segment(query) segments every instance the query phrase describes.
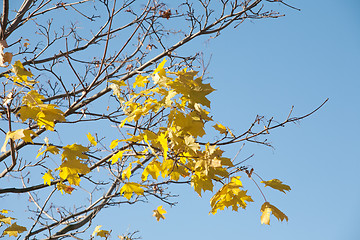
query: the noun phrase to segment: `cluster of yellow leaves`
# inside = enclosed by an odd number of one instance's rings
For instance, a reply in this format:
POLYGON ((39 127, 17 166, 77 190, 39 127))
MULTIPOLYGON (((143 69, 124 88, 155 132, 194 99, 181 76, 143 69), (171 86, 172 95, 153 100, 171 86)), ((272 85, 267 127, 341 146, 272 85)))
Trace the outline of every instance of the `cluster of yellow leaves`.
MULTIPOLYGON (((33 88, 33 85, 37 82, 34 80, 29 78, 33 77, 33 75, 30 70, 25 69, 21 62, 18 59, 14 64, 10 70, 13 74, 14 75, 4 74, 6 78, 10 79, 17 85, 21 86, 25 86, 29 88, 33 88)), ((6 40, 0 40, 0 67, 8 67, 10 63, 11 64, 13 56, 13 54, 9 52, 4 52, 4 49, 8 47, 6 40)), ((28 44, 26 46, 30 43, 23 43, 25 44, 23 45, 28 44)))
POLYGON ((32 84, 33 85, 37 82, 34 80, 28 78, 34 77, 33 76, 33 75, 30 71, 25 69, 20 61, 18 60, 19 61, 15 61, 14 65, 12 65, 12 67, 11 72, 15 75, 11 76, 7 74, 4 74, 4 76, 13 80, 15 84, 16 83, 21 83, 19 84, 24 85, 30 88, 32 88, 32 84))
POLYGON ((89 168, 86 164, 82 162, 82 159, 88 159, 88 156, 83 153, 89 151, 89 149, 88 148, 78 144, 71 144, 73 145, 68 145, 64 147, 63 146, 62 160, 62 164, 55 170, 59 170, 59 175, 61 180, 68 180, 69 184, 78 186, 80 182, 80 179, 79 174, 84 174, 84 175, 90 172, 89 168))
MULTIPOLYGON (((81 180, 79 174, 85 175, 90 172, 90 168, 82 161, 88 159, 88 156, 84 153, 89 151, 88 148, 78 144, 73 144, 62 147, 63 151, 61 155, 62 160, 62 164, 54 170, 59 171, 60 182, 57 185, 57 189, 63 192, 70 194, 75 189, 71 185, 79 186, 81 180), (70 185, 64 185, 63 181, 67 180, 70 185)), ((52 174, 52 170, 49 169, 43 176, 44 184, 51 185, 51 181, 56 178, 52 174)), ((51 146, 46 143, 47 146, 45 150, 38 153, 38 157, 45 152, 50 152, 53 154, 59 154, 60 149, 55 146, 51 146)))
POLYGON ((3 223, 10 226, 5 229, 4 230, 2 234, 2 235, 6 235, 13 236, 17 237, 19 233, 21 233, 28 230, 25 227, 17 225, 17 223, 11 223, 12 220, 15 220, 15 218, 10 217, 6 217, 6 216, 2 214, 6 214, 10 211, 8 210, 2 209, 4 210, 0 210, 0 227, 2 224, 3 223))
MULTIPOLYGON (((191 179, 191 184, 195 191, 201 196, 202 192, 214 190, 214 182, 220 182, 228 178, 228 183, 223 185, 211 199, 211 213, 215 214, 219 210, 231 207, 235 211, 246 207, 248 203, 253 201, 246 191, 242 189, 242 184, 238 177, 230 177, 229 170, 235 166, 229 158, 222 157, 223 152, 218 146, 207 144, 201 147, 197 139, 206 135, 205 124, 213 120, 205 108, 210 108, 210 101, 206 96, 215 90, 209 84, 205 84, 202 78, 196 76, 198 72, 185 69, 177 72, 167 72, 164 67, 166 62, 165 58, 149 76, 138 75, 131 86, 121 81, 112 80, 110 87, 118 98, 127 117, 121 122, 120 127, 124 127, 126 123, 136 122, 159 113, 166 116, 166 122, 164 127, 160 127, 156 132, 149 130, 143 130, 135 135, 129 134, 129 138, 120 140, 116 139, 111 142, 110 148, 115 149, 120 142, 136 143, 144 147, 144 151, 137 151, 135 157, 139 159, 150 153, 154 156, 153 160, 144 165, 141 177, 142 183, 128 182, 124 184, 120 191, 129 200, 134 194, 143 196, 145 187, 143 183, 149 180, 149 175, 156 181, 160 176, 177 182, 182 177, 191 179), (127 100, 123 97, 126 90, 133 87, 127 100)), ((283 192, 289 191, 290 187, 284 184, 280 180, 275 179, 262 182, 266 185, 283 192)), ((236 137, 229 128, 217 122, 213 127, 221 134, 228 135, 234 138, 236 137)), ((123 157, 124 152, 129 150, 117 150, 110 159, 112 164, 118 163, 123 157)), ((130 181, 133 161, 122 171, 122 179, 130 181)), ((163 218, 161 205, 157 210, 154 210, 154 216, 158 219, 163 218)), ((272 212, 280 216, 275 208, 268 205, 264 212, 272 212)))
POLYGON ((214 214, 219 210, 224 210, 225 207, 232 207, 233 212, 234 211, 238 211, 238 207, 242 207, 244 209, 246 208, 247 204, 246 202, 253 202, 252 198, 251 197, 247 195, 247 191, 241 190, 242 186, 242 182, 240 181, 240 177, 232 177, 230 183, 226 184, 211 198, 210 202, 212 209, 210 213, 214 214))
POLYGON ((55 122, 64 122, 65 120, 64 113, 59 109, 57 105, 53 104, 45 104, 41 101, 45 97, 37 92, 37 91, 33 90, 26 94, 23 98, 22 102, 25 106, 22 106, 18 112, 22 121, 24 122, 28 119, 32 119, 36 121, 39 127, 43 126, 48 130, 54 131, 55 122))

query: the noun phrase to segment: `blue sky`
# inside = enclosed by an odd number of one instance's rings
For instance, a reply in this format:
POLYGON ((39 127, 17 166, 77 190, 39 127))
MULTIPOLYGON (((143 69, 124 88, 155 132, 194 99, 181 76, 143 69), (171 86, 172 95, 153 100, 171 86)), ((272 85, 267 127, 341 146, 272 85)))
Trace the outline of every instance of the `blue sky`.
MULTIPOLYGON (((290 124, 284 128, 275 130, 269 138, 276 149, 268 148, 248 143, 238 158, 245 158, 253 153, 256 155, 247 163, 266 179, 279 178, 292 187, 292 192, 285 194, 265 189, 269 201, 289 215, 289 222, 281 223, 272 218, 270 226, 260 225, 260 209, 262 198, 253 184, 244 178, 244 183, 252 194, 255 201, 246 210, 237 212, 225 211, 213 216, 208 215, 210 194, 200 199, 196 194, 181 188, 178 206, 168 210, 167 219, 159 223, 143 212, 149 212, 157 206, 157 202, 138 207, 135 213, 130 209, 125 208, 122 216, 129 221, 118 221, 119 217, 109 217, 109 223, 115 221, 121 229, 140 230, 144 239, 208 239, 212 240, 219 239, 302 239, 359 239, 360 235, 357 220, 360 211, 357 207, 360 201, 360 191, 358 186, 359 156, 360 113, 359 109, 360 71, 360 1, 330 1, 290 1, 294 6, 301 8, 301 12, 279 7, 287 15, 281 19, 261 20, 248 22, 235 29, 229 29, 215 39, 199 43, 206 57, 212 59, 208 70, 212 85, 218 90, 212 94, 212 112, 216 115, 215 119, 237 132, 245 130, 257 114, 282 120, 286 118, 292 105, 294 105, 293 117, 309 113, 329 97, 328 103, 317 113, 297 124, 290 124)), ((239 148, 228 149, 228 156, 234 156, 239 148)))

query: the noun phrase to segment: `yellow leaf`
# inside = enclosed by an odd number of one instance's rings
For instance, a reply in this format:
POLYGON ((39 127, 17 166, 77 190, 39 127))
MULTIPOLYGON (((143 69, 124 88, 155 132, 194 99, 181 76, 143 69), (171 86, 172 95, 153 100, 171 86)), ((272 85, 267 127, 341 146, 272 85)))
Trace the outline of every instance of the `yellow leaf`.
POLYGON ((36 81, 34 80, 29 80, 28 77, 33 77, 33 74, 29 71, 25 69, 20 61, 16 61, 12 67, 11 71, 16 75, 11 77, 16 84, 17 82, 25 85, 29 87, 30 88, 32 88, 32 85, 36 83, 36 81))
POLYGON ((43 151, 41 151, 42 147, 40 148, 38 153, 36 157, 37 158, 43 154, 45 152, 49 152, 55 155, 59 154, 59 150, 60 151, 56 146, 47 146, 47 148, 43 151))
POLYGON ((110 145, 110 149, 113 149, 117 146, 120 141, 117 139, 115 140, 113 140, 110 145))
POLYGON ((55 109, 59 107, 54 104, 43 104, 42 100, 44 97, 36 91, 32 90, 23 97, 22 101, 25 106, 21 107, 17 114, 18 114, 23 122, 30 118, 35 120, 40 127, 44 125, 46 129, 53 131, 54 127, 56 121, 61 122, 66 121, 64 114, 60 109, 55 109))
POLYGON ((5 141, 1 149, 2 152, 5 152, 6 150, 6 145, 9 139, 16 140, 21 139, 25 141, 25 142, 29 142, 33 143, 31 136, 31 135, 36 136, 37 136, 37 134, 31 130, 23 129, 18 129, 18 130, 6 133, 5 141))
POLYGON ((284 220, 288 221, 288 218, 284 213, 274 206, 270 204, 271 209, 272 213, 279 221, 283 221, 284 220))
POLYGON ((45 151, 47 151, 55 155, 57 155, 59 153, 59 149, 55 146, 48 146, 45 151))
POLYGON ((84 175, 90 172, 90 168, 79 160, 75 159, 65 161, 56 169, 60 171, 59 176, 61 177, 60 178, 64 180, 67 179, 71 185, 77 185, 78 187, 80 180, 80 176, 79 178, 78 174, 84 174, 84 175))
POLYGON ((14 220, 14 218, 3 216, 5 215, 0 214, 0 222, 2 222, 6 224, 11 225, 11 220, 14 220))
POLYGON ((113 155, 110 159, 111 160, 111 164, 115 164, 120 158, 121 161, 124 152, 126 151, 118 151, 117 153, 113 155))
POLYGON ((276 217, 279 221, 283 221, 284 220, 288 221, 288 217, 282 212, 277 208, 269 203, 270 202, 266 202, 262 205, 261 210, 262 214, 261 219, 261 224, 265 224, 270 225, 270 213, 276 217))
POLYGON ((189 135, 184 137, 185 142, 184 142, 187 148, 188 148, 194 153, 198 150, 200 149, 200 145, 194 141, 196 140, 191 136, 189 135))
POLYGON ((131 182, 124 184, 120 190, 120 194, 123 194, 125 198, 127 198, 129 201, 134 192, 136 195, 143 195, 144 191, 141 187, 142 187, 142 185, 137 183, 131 182))
POLYGON ((212 179, 205 175, 201 174, 193 174, 191 178, 191 186, 193 186, 195 191, 201 196, 202 191, 204 191, 205 192, 207 190, 211 191, 213 190, 213 186, 212 179))
POLYGON ((149 174, 151 175, 153 179, 157 180, 158 176, 159 177, 161 169, 160 162, 153 160, 154 161, 150 162, 144 170, 142 174, 142 180, 145 181, 146 181, 149 174))
POLYGON ((193 79, 198 72, 194 71, 188 71, 190 72, 183 71, 179 71, 174 73, 178 77, 173 81, 168 83, 169 86, 178 93, 182 95, 181 100, 186 103, 190 103, 187 106, 195 110, 195 104, 197 103, 210 108, 210 101, 205 96, 209 94, 214 91, 210 84, 204 84, 201 77, 193 79))
POLYGON ((166 61, 165 57, 163 60, 154 71, 153 74, 154 75, 160 71, 162 69, 163 69, 166 62, 166 61))
POLYGON ((164 219, 165 219, 164 213, 165 214, 167 213, 166 210, 163 209, 162 206, 160 206, 155 210, 153 210, 153 216, 156 217, 156 218, 158 222, 161 218, 164 219))
POLYGON ((22 100, 22 103, 26 105, 35 106, 39 104, 43 104, 42 99, 44 99, 44 96, 40 94, 35 90, 32 90, 25 95, 22 100))
POLYGON ((74 189, 73 187, 66 185, 60 182, 61 183, 57 183, 57 186, 56 184, 58 190, 61 191, 62 195, 65 190, 65 193, 70 194, 71 194, 74 189))
POLYGON ((240 188, 242 187, 242 183, 239 179, 241 178, 239 177, 232 177, 230 183, 226 184, 211 198, 210 202, 212 209, 210 213, 214 214, 219 210, 224 210, 224 208, 232 207, 233 212, 234 211, 238 211, 239 206, 240 207, 244 209, 246 208, 247 204, 246 202, 251 202, 253 201, 251 197, 247 195, 247 191, 241 190, 240 188))
POLYGON ((40 112, 36 115, 36 119, 35 119, 40 127, 44 126, 47 130, 54 131, 55 122, 58 121, 58 122, 62 122, 66 121, 64 115, 64 114, 61 110, 53 108, 55 107, 53 106, 47 105, 42 108, 40 112))
POLYGON ((52 171, 49 169, 47 173, 46 172, 42 178, 44 179, 44 184, 48 184, 50 187, 51 183, 51 180, 54 179, 54 178, 51 173, 52 171))
POLYGON ((261 211, 263 212, 261 216, 261 224, 271 225, 270 224, 270 220, 271 208, 267 207, 266 206, 263 210, 263 207, 261 211))
POLYGON ((19 233, 21 233, 25 231, 26 231, 28 230, 24 227, 20 226, 15 223, 12 224, 12 225, 4 230, 3 235, 9 234, 7 235, 12 236, 13 236, 17 237, 19 233))
POLYGON ((96 142, 94 137, 92 136, 90 132, 86 135, 90 143, 94 146, 98 145, 97 144, 97 142, 96 142))
POLYGON ((227 132, 227 128, 221 124, 217 123, 219 124, 214 125, 213 127, 221 133, 219 134, 226 134, 227 132))
POLYGON ((284 191, 289 191, 291 190, 290 186, 287 185, 282 183, 283 182, 277 179, 271 179, 273 180, 266 181, 262 181, 260 182, 265 184, 265 187, 268 186, 275 189, 280 191, 284 193, 287 193, 284 191))
POLYGON ((62 160, 69 159, 67 160, 72 160, 77 158, 84 159, 88 159, 88 156, 82 153, 90 151, 89 150, 89 148, 83 146, 78 144, 73 144, 71 145, 67 145, 63 147, 62 160))
POLYGON ((25 69, 20 61, 19 60, 15 62, 13 66, 12 71, 13 72, 19 77, 25 79, 27 79, 27 77, 31 77, 34 75, 31 72, 25 69))
POLYGON ((110 232, 106 230, 101 230, 99 229, 103 226, 102 225, 98 225, 98 227, 97 225, 93 233, 92 234, 93 238, 95 235, 98 236, 103 237, 105 238, 109 236, 110 234, 110 232))
POLYGON ((22 106, 18 112, 17 113, 22 121, 24 122, 25 121, 28 119, 32 119, 36 120, 38 114, 41 110, 40 108, 35 106, 36 107, 30 106, 22 106))
POLYGON ((124 170, 123 169, 122 175, 122 179, 125 180, 125 178, 130 179, 132 167, 132 166, 131 162, 128 167, 124 170))
POLYGON ((164 162, 167 158, 168 144, 166 136, 166 133, 163 133, 159 135, 157 139, 157 140, 161 145, 163 149, 164 162))
POLYGON ((148 78, 147 80, 148 76, 146 76, 138 75, 136 78, 134 83, 133 84, 133 88, 138 87, 145 87, 145 84, 149 82, 148 78))

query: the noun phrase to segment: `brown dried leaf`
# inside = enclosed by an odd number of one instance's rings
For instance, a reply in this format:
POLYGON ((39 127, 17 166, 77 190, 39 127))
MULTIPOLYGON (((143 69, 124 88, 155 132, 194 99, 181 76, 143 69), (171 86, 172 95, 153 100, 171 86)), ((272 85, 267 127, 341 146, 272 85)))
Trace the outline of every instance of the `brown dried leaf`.
POLYGON ((132 64, 128 64, 126 68, 127 71, 131 71, 133 67, 133 65, 132 64))
POLYGON ((160 17, 164 18, 169 19, 172 14, 170 9, 166 9, 168 10, 162 11, 161 9, 159 13, 160 17))

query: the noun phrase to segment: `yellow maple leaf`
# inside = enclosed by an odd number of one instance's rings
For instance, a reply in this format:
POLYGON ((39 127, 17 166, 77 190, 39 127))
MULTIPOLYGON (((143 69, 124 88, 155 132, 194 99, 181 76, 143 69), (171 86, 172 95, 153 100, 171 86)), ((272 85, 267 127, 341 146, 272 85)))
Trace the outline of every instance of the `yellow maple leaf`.
POLYGON ((44 184, 48 184, 50 187, 51 183, 51 180, 55 179, 54 178, 51 173, 53 171, 49 169, 47 173, 46 172, 42 178, 44 179, 44 184))
POLYGON ((194 137, 195 138, 199 136, 201 137, 205 135, 204 125, 203 121, 195 120, 193 119, 191 115, 186 115, 181 112, 177 110, 173 110, 170 114, 172 115, 170 116, 169 117, 169 124, 171 124, 181 131, 177 134, 184 135, 190 135, 194 137))
POLYGON ((64 180, 67 179, 71 185, 75 185, 78 186, 80 182, 80 178, 78 174, 84 174, 84 175, 90 172, 90 168, 79 160, 75 159, 65 161, 56 169, 60 171, 59 176, 61 177, 60 178, 64 180))
POLYGON ((34 106, 22 106, 18 112, 17 113, 22 121, 24 122, 25 121, 28 119, 32 119, 36 120, 37 116, 37 114, 42 110, 38 107, 34 106))
POLYGON ((187 136, 185 136, 184 139, 185 140, 184 143, 189 150, 191 150, 192 153, 196 153, 196 151, 200 149, 200 145, 199 144, 195 142, 195 138, 189 135, 187 136))
POLYGON ((60 122, 64 122, 65 120, 64 113, 59 109, 54 108, 54 106, 50 106, 49 104, 45 104, 48 106, 43 107, 40 112, 36 115, 36 119, 35 119, 40 127, 44 126, 47 130, 54 131, 55 122, 57 121, 60 122))
POLYGON ((90 132, 86 135, 90 143, 94 146, 98 145, 97 144, 97 142, 96 142, 94 137, 92 136, 90 132))
POLYGON ((125 82, 124 81, 114 80, 109 80, 111 81, 107 81, 113 84, 109 85, 109 88, 113 90, 113 95, 117 96, 120 101, 121 102, 125 102, 125 99, 121 97, 121 91, 122 93, 121 87, 123 86, 127 86, 125 82))
POLYGON ((154 75, 160 71, 163 70, 165 64, 167 60, 164 58, 163 60, 154 71, 153 74, 154 75))
POLYGON ((284 220, 288 221, 288 217, 282 212, 277 208, 269 203, 270 202, 266 202, 262 205, 261 210, 262 214, 261 219, 261 224, 265 224, 270 225, 270 213, 276 217, 279 221, 283 221, 284 220))
POLYGON ((36 91, 32 90, 25 95, 22 100, 23 104, 24 104, 17 113, 20 117, 23 122, 30 118, 35 120, 40 127, 43 126, 48 130, 54 131, 55 122, 62 122, 66 121, 64 114, 58 107, 57 105, 53 104, 43 104, 42 100, 44 97, 36 91))
POLYGON ((29 92, 23 97, 22 102, 23 104, 28 105, 35 106, 39 104, 43 104, 42 99, 46 98, 45 97, 37 92, 36 90, 32 90, 29 92))
POLYGON ((120 190, 120 194, 123 194, 125 198, 127 198, 129 201, 133 194, 134 193, 138 195, 143 195, 144 193, 144 189, 140 188, 145 186, 142 185, 137 183, 131 182, 127 182, 129 183, 124 184, 120 190))
POLYGON ((157 140, 161 145, 163 149, 164 162, 167 158, 168 144, 166 136, 166 133, 161 133, 157 138, 157 140))
POLYGON ((58 182, 56 186, 59 191, 61 191, 62 195, 65 190, 65 193, 70 194, 71 194, 74 189, 74 188, 68 185, 66 185, 61 182, 58 182))
POLYGON ((102 225, 98 225, 93 232, 92 234, 93 238, 95 235, 98 236, 106 238, 107 237, 110 235, 110 232, 106 230, 101 230, 99 229, 103 226, 102 225))
POLYGON ((148 77, 149 76, 143 76, 139 74, 136 78, 134 83, 133 84, 133 88, 138 87, 145 87, 145 84, 149 82, 148 77))
POLYGON ((14 220, 14 218, 3 216, 5 215, 0 214, 0 222, 2 222, 6 224, 11 225, 11 220, 14 220))
POLYGON ((224 208, 232 207, 233 212, 234 211, 238 211, 239 206, 240 207, 244 209, 246 208, 247 204, 246 202, 253 202, 252 198, 251 197, 247 195, 247 191, 241 190, 242 186, 242 182, 240 181, 240 177, 232 177, 230 183, 226 184, 211 198, 210 202, 212 209, 209 214, 211 213, 214 214, 219 210, 224 210, 224 208))
POLYGON ((36 81, 34 80, 29 80, 28 77, 33 77, 33 74, 29 71, 25 69, 20 61, 16 61, 12 67, 11 71, 16 75, 12 77, 11 77, 14 81, 15 83, 18 82, 32 88, 32 85, 36 83, 36 81))
POLYGON ((90 151, 89 150, 89 148, 83 146, 78 144, 73 144, 71 145, 67 145, 63 147, 62 160, 68 159, 69 160, 73 160, 77 158, 84 159, 88 159, 88 156, 82 153, 90 151))
POLYGON ((29 142, 33 143, 31 136, 37 136, 37 135, 34 131, 26 129, 18 129, 18 130, 10 132, 7 133, 5 139, 3 146, 2 145, 1 151, 4 152, 6 151, 6 145, 9 139, 16 140, 21 139, 25 141, 25 142, 29 142))
POLYGON ((55 155, 59 154, 59 150, 60 151, 56 146, 47 146, 45 150, 43 151, 41 151, 43 147, 43 145, 39 150, 39 151, 36 157, 37 158, 43 154, 43 153, 48 152, 49 152, 55 155))
POLYGON ((158 222, 161 218, 164 219, 165 219, 164 213, 165 214, 168 212, 161 207, 163 206, 159 206, 157 209, 153 210, 153 216, 156 217, 156 218, 158 222))
POLYGON ((210 101, 205 96, 209 94, 214 91, 210 84, 204 84, 201 77, 193 79, 198 72, 194 71, 188 71, 190 72, 183 71, 179 71, 174 73, 178 77, 173 81, 167 84, 178 93, 182 94, 181 101, 187 103, 189 107, 195 110, 195 104, 197 103, 210 108, 210 101))
POLYGON ((271 225, 270 224, 270 220, 271 208, 266 206, 267 207, 262 208, 264 207, 261 208, 262 213, 261 218, 261 224, 271 225))
POLYGON ((275 189, 280 191, 284 193, 287 193, 284 191, 289 191, 291 190, 290 186, 287 185, 282 183, 283 182, 277 179, 271 179, 273 180, 266 181, 262 181, 260 182, 265 184, 265 187, 268 186, 275 189))
POLYGON ((205 191, 207 190, 212 191, 214 186, 212 182, 212 179, 205 175, 197 172, 196 174, 192 175, 191 180, 191 186, 193 186, 195 191, 201 196, 202 191, 206 192, 205 191))
POLYGON ((124 152, 129 150, 125 150, 123 151, 119 151, 110 158, 111 162, 111 164, 116 164, 114 163, 118 162, 119 158, 121 161, 124 152))
POLYGON ((122 175, 122 179, 125 180, 125 178, 130 179, 132 168, 132 163, 130 163, 128 167, 124 170, 123 169, 122 175))
POLYGON ((220 134, 226 134, 228 131, 226 127, 221 124, 217 123, 216 125, 213 125, 214 128, 220 132, 220 134))
POLYGON ((113 140, 110 145, 110 149, 114 149, 118 144, 120 141, 121 140, 115 139, 117 140, 113 140))
POLYGON ((160 162, 154 160, 148 164, 144 170, 141 177, 143 181, 146 181, 149 174, 151 175, 153 179, 157 180, 158 176, 159 177, 161 169, 160 162))
POLYGON ((28 230, 24 227, 17 225, 16 222, 14 223, 9 227, 4 230, 3 235, 9 234, 7 235, 12 236, 13 236, 17 237, 19 233, 21 233, 25 231, 26 231, 28 230))

